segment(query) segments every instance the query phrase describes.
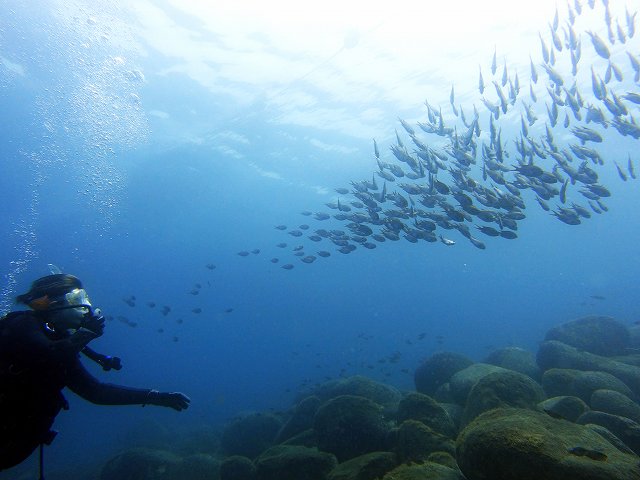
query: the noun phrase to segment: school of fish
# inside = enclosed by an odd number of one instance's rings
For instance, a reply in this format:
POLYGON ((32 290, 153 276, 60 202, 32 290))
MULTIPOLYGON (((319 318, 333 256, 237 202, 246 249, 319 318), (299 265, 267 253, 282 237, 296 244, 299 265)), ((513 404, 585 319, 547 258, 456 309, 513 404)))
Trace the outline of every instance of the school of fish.
MULTIPOLYGON (((342 228, 312 229, 307 223, 291 230, 285 225, 275 226, 295 239, 304 236, 313 242, 330 242, 339 253, 348 254, 359 248, 374 249, 377 243, 403 239, 410 242, 440 242, 449 247, 465 239, 479 249, 485 249, 487 238, 517 239, 518 223, 525 219, 526 201, 537 205, 566 225, 578 225, 593 216, 608 211, 606 200, 612 193, 599 179, 604 168, 615 168, 622 181, 636 179, 633 155, 638 153, 635 142, 624 159, 608 156, 605 145, 639 140, 640 130, 636 118, 640 112, 640 53, 636 33, 636 14, 625 8, 624 14, 613 18, 608 0, 582 2, 574 0, 567 4, 568 14, 563 26, 557 10, 545 33, 540 33, 541 62, 530 59, 529 89, 525 92, 517 72, 511 75, 505 61, 500 75, 496 50, 489 69, 478 71, 479 110, 474 104, 470 109, 456 104, 454 86, 450 92, 450 113, 426 103, 426 119, 415 126, 399 118, 402 135, 396 131, 396 143, 390 146, 391 161, 384 160, 374 138, 373 147, 377 169, 370 180, 352 181, 350 187, 337 187, 338 199, 327 204, 331 212, 301 212, 318 223, 333 219, 343 224, 342 228), (603 30, 581 32, 576 29, 587 8, 604 19, 603 30), (508 122, 510 133, 518 116, 520 129, 516 135, 504 133, 501 124, 508 122), (589 63, 583 59, 583 51, 588 49, 589 63)), ((327 248, 308 253, 308 246, 295 245, 292 253, 306 264, 331 254, 327 248)), ((281 268, 292 269, 294 263, 285 263, 281 268)), ((289 248, 284 241, 278 247, 289 248)))

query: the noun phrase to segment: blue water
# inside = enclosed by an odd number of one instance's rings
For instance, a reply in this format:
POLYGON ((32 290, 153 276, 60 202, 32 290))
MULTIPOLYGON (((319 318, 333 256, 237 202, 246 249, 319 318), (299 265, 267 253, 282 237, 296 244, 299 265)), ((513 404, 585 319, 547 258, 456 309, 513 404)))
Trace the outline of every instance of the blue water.
MULTIPOLYGON (((640 223, 637 216, 638 184, 618 178, 613 160, 625 167, 629 153, 640 171, 637 141, 607 128, 600 151, 606 162, 597 172, 613 196, 606 200, 609 212, 569 227, 540 209, 529 191, 525 193, 527 218, 519 224, 517 240, 483 238, 488 248, 480 251, 455 232, 456 245, 388 241, 373 249, 341 255, 326 240, 317 246, 273 227, 345 228, 336 220, 321 222, 300 214, 304 211, 336 213, 324 205, 339 198, 333 189, 371 178, 377 168, 371 139, 375 136, 385 161, 393 162, 394 129, 404 135, 398 117, 413 123, 426 120, 425 99, 444 110, 453 125, 448 96, 452 85, 469 118, 473 103, 481 113, 485 135, 488 116, 476 87, 479 61, 490 97, 495 98, 489 69, 494 47, 508 49, 504 32, 489 27, 465 51, 453 47, 460 32, 453 28, 437 40, 444 49, 451 42, 450 65, 416 58, 413 72, 358 84, 343 69, 346 55, 356 70, 386 53, 369 50, 373 33, 364 33, 355 45, 339 36, 321 53, 280 52, 273 46, 272 65, 232 58, 236 50, 205 27, 207 23, 166 2, 152 2, 175 22, 171 31, 187 32, 207 46, 230 51, 209 60, 207 74, 187 75, 179 67, 192 52, 161 51, 146 29, 148 19, 137 10, 100 2, 62 1, 27 2, 12 0, 0 4, 1 200, 0 272, 4 275, 3 308, 14 308, 12 297, 27 290, 31 281, 48 273, 48 262, 81 278, 94 303, 112 318, 103 337, 91 344, 97 350, 122 357, 124 370, 107 373, 88 365, 102 381, 187 393, 193 406, 182 414, 153 407, 96 407, 68 393, 71 410, 60 414, 55 426, 61 433, 46 453, 51 471, 70 465, 69 450, 83 444, 86 463, 103 460, 125 445, 138 426, 154 422, 182 434, 205 426, 216 429, 241 412, 287 409, 299 392, 339 375, 362 374, 407 390, 413 388, 413 371, 422 359, 440 350, 459 351, 480 362, 491 349, 512 344, 534 351, 550 326, 590 313, 609 315, 629 324, 637 320, 640 223), (291 247, 302 243, 308 251, 330 250, 332 255, 307 265, 292 255, 291 247), (279 71, 299 61, 303 64, 288 76, 279 71), (446 73, 451 65, 467 74, 452 78, 446 73), (396 364, 387 359, 397 351, 401 358, 396 364), (234 77, 234 68, 253 72, 234 77), (394 101, 406 89, 408 101, 394 101), (244 258, 238 251, 260 249, 244 258), (296 265, 291 271, 280 268, 286 262, 296 265), (123 301, 135 295, 135 308, 123 301), (165 305, 172 309, 166 316, 159 311, 165 305)), ((530 52, 505 59, 522 83, 521 95, 528 103, 529 54, 540 59, 538 31, 549 32, 544 23, 530 26, 517 38, 530 52)), ((595 54, 583 27, 579 91, 592 102, 588 65, 607 68, 595 54)), ((639 91, 624 50, 640 54, 638 35, 614 51, 626 78, 617 91, 639 91)), ((501 118, 503 141, 512 154, 520 126, 520 113, 501 118)), ((540 99, 536 107, 541 135, 546 114, 540 99)), ((602 28, 603 7, 598 1, 593 22, 602 28)), ((611 10, 624 19, 624 4, 611 0, 611 10)), ((566 138, 562 115, 554 135, 566 138)), ((34 469, 35 457, 15 471, 34 469)), ((554 11, 552 5, 541 15, 551 21, 554 11)), ((638 105, 627 103, 638 120, 638 105)), ((400 39, 398 51, 412 46, 400 39)), ((540 82, 538 96, 548 99, 540 82)))

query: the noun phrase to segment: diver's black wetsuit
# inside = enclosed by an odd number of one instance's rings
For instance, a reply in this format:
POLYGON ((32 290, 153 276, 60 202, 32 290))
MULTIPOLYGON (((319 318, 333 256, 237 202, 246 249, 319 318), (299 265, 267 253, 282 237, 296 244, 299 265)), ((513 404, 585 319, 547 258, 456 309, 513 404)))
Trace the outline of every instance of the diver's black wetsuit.
POLYGON ((94 333, 82 329, 70 336, 65 337, 48 329, 46 325, 46 317, 40 313, 25 311, 11 313, 0 319, 0 471, 24 461, 41 443, 50 443, 55 433, 50 430, 56 416, 61 409, 68 409, 68 404, 61 391, 65 387, 92 403, 113 405, 144 404, 148 399, 150 390, 129 388, 100 382, 87 371, 79 360, 79 354, 89 341, 96 337, 94 333))

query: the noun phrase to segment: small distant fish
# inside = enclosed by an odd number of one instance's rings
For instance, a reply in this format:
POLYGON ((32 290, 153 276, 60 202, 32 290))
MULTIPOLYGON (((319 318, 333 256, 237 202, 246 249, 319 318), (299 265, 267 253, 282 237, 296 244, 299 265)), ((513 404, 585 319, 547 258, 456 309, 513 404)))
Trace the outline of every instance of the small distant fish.
POLYGON ((240 256, 245 257, 249 255, 249 252, 247 251, 241 251, 237 253, 240 256))
POLYGON ((156 305, 156 303, 152 301, 148 302, 147 301, 147 306, 150 308, 154 308, 156 305))
POLYGON ((250 252, 253 254, 258 254, 260 253, 260 249, 255 249, 250 252))
POLYGON ((164 316, 168 315, 171 311, 171 307, 169 306, 163 306, 161 312, 163 316, 164 316))
POLYGON ((279 259, 274 257, 275 258, 273 258, 270 260, 272 264, 273 262, 274 264, 279 262, 279 259))
POLYGON ((590 449, 585 448, 580 446, 570 448, 567 450, 570 454, 578 456, 584 456, 597 461, 606 461, 608 457, 606 454, 598 450, 590 449))
POLYGON ((276 229, 281 230, 286 230, 287 228, 287 226, 282 224, 280 225, 275 226, 276 229))
POLYGON ((210 263, 206 265, 206 268, 210 270, 214 270, 216 267, 216 265, 210 263))
POLYGON ((312 255, 309 255, 302 258, 301 261, 308 264, 313 263, 316 259, 316 257, 312 255))
POLYGON ((290 264, 284 264, 286 265, 282 265, 282 268, 286 270, 290 270, 294 268, 294 265, 290 264))
POLYGON ((287 244, 285 243, 278 243, 276 246, 279 248, 286 248, 287 246, 287 244))
POLYGON ((439 237, 441 242, 446 245, 449 246, 455 245, 455 241, 444 237, 441 234, 439 237))
POLYGON ((591 298, 598 300, 604 300, 607 298, 601 295, 590 295, 590 299, 591 298))
POLYGON ((348 189, 343 187, 340 187, 335 189, 336 192, 342 195, 345 195, 349 193, 349 191, 348 189))
POLYGON ((302 214, 300 215, 308 216, 312 215, 312 212, 308 211, 304 210, 306 211, 299 212, 302 214))
POLYGON ((229 313, 233 312, 234 309, 232 308, 228 308, 224 310, 224 313, 229 313))
POLYGON ((328 257, 330 256, 330 252, 324 251, 319 251, 317 252, 318 256, 323 257, 328 257))
POLYGON ((198 314, 202 313, 202 308, 201 308, 197 307, 199 308, 194 308, 191 310, 194 314, 198 314))
POLYGON ((299 237, 303 235, 303 233, 301 231, 297 230, 293 230, 288 232, 289 234, 295 237, 299 237))

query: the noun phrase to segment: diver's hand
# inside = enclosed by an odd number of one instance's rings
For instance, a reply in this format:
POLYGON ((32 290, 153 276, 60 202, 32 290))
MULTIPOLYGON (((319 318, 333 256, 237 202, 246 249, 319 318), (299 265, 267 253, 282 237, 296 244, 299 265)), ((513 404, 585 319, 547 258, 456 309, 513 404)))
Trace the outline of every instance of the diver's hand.
POLYGON ((92 316, 85 319, 82 326, 88 330, 94 333, 97 337, 101 336, 104 332, 105 324, 105 318, 101 314, 97 316, 92 316))
POLYGON ((148 394, 146 403, 154 405, 173 408, 174 410, 181 411, 189 407, 190 398, 179 392, 159 392, 155 390, 151 390, 148 394))

